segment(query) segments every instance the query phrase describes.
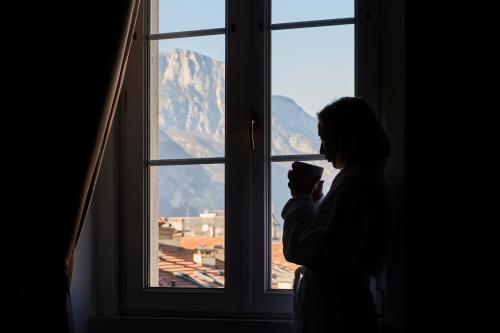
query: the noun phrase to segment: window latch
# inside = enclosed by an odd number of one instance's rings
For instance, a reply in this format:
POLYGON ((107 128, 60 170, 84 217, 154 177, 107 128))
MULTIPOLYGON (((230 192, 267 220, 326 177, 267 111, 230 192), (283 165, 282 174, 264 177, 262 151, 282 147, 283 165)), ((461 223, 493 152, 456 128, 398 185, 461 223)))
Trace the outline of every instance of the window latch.
POLYGON ((255 118, 251 120, 250 119, 249 126, 249 132, 250 142, 250 146, 252 150, 255 150, 255 143, 254 132, 257 120, 255 118))

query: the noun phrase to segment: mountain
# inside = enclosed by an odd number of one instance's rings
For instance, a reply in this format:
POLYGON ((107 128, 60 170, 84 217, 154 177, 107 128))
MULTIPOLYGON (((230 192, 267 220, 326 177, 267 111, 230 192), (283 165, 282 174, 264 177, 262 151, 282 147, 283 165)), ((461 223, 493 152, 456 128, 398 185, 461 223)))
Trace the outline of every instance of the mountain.
MULTIPOLYGON (((189 50, 174 49, 171 53, 161 53, 159 59, 159 128, 181 146, 191 157, 208 157, 223 156, 224 152, 225 100, 225 64, 216 60, 189 50)), ((274 95, 271 100, 272 112, 272 154, 278 155, 289 154, 307 154, 319 151, 319 141, 317 137, 316 120, 308 114, 289 97, 274 95)), ((170 152, 164 148, 165 155, 160 154, 159 158, 181 158, 174 151, 170 152)))
MULTIPOLYGON (((176 49, 171 53, 160 53, 159 62, 159 123, 160 129, 166 132, 184 147, 192 157, 204 157, 218 155, 223 155, 225 124, 225 64, 218 61, 192 51, 176 49)), ((168 158, 176 158, 169 154, 168 158)))
MULTIPOLYGON (((186 166, 167 166, 159 167, 158 182, 159 194, 159 216, 176 216, 197 215, 205 211, 224 207, 224 183, 218 177, 224 177, 223 165, 212 165, 208 168, 204 165, 192 165, 186 166)), ((180 158, 190 158, 191 156, 177 143, 162 130, 159 130, 159 145, 160 155, 165 156, 170 153, 180 158)))
POLYGON ((290 98, 284 96, 274 95, 271 98, 271 121, 272 125, 271 130, 271 145, 272 155, 310 154, 319 152, 319 140, 317 134, 317 121, 307 113, 290 98))
MULTIPOLYGON (((176 49, 168 53, 159 53, 159 114, 158 159, 201 157, 224 157, 225 95, 225 64, 209 57, 189 50, 176 49)), ((159 216, 197 215, 205 211, 224 208, 224 167, 220 165, 204 165, 191 166, 175 166, 161 167, 159 175, 159 216)), ((317 153, 319 149, 319 141, 317 137, 316 120, 308 114, 289 97, 274 95, 271 100, 272 114, 272 155, 305 154, 317 153)), ((286 174, 290 163, 273 163, 272 173, 273 203, 278 221, 281 208, 289 196, 286 174)))

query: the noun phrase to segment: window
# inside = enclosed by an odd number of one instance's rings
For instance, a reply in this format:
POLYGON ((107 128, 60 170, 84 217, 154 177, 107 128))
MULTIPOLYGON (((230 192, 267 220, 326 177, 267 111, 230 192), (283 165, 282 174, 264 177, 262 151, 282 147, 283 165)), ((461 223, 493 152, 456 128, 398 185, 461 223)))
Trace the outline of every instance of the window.
POLYGON ((207 1, 175 1, 161 0, 150 10, 149 53, 149 130, 147 135, 150 143, 147 174, 149 175, 149 248, 151 258, 149 280, 149 287, 182 288, 225 288, 225 227, 226 223, 225 204, 225 130, 225 77, 226 71, 225 4, 223 0, 207 1), (194 32, 198 28, 208 28, 194 32))
POLYGON ((281 244, 282 221, 280 212, 289 195, 286 173, 294 159, 324 166, 325 193, 337 171, 319 155, 319 140, 316 129, 316 112, 337 97, 348 95, 362 96, 377 106, 376 33, 376 8, 369 8, 363 1, 247 0, 152 0, 142 2, 142 11, 137 23, 137 37, 131 53, 125 86, 128 104, 123 126, 123 140, 125 160, 123 175, 123 214, 125 222, 124 273, 126 284, 124 309, 131 313, 151 310, 173 312, 192 311, 226 313, 268 313, 277 317, 290 318, 294 265, 284 260, 281 244))
POLYGON ((281 209, 290 197, 287 175, 291 162, 295 160, 308 160, 324 168, 324 187, 327 191, 337 171, 319 155, 320 140, 317 134, 317 124, 316 113, 335 98, 354 95, 354 2, 349 0, 339 1, 294 1, 272 0, 270 64, 271 87, 270 104, 270 153, 265 159, 270 162, 270 208, 272 225, 270 253, 271 253, 271 281, 268 285, 272 289, 291 289, 293 282, 293 274, 297 265, 286 262, 282 253, 281 236, 283 221, 280 215, 281 209))

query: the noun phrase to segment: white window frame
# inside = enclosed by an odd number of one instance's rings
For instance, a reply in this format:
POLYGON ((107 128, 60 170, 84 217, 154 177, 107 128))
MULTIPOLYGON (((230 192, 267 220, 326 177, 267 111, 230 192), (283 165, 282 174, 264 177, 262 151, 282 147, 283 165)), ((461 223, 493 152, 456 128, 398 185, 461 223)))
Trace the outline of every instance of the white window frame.
MULTIPOLYGON (((270 248, 268 202, 269 185, 267 181, 270 171, 268 158, 270 131, 270 122, 261 121, 269 118, 270 110, 270 2, 266 0, 226 0, 226 134, 225 155, 226 271, 226 289, 204 289, 148 288, 148 228, 148 176, 144 171, 148 160, 148 83, 148 26, 149 4, 156 2, 144 0, 141 5, 124 85, 127 102, 126 112, 120 113, 121 133, 120 215, 123 228, 122 238, 121 267, 122 286, 121 313, 130 315, 153 314, 211 316, 215 315, 234 316, 267 317, 292 319, 292 291, 268 290, 270 248), (256 148, 251 150, 248 139, 248 125, 253 116, 259 119, 254 133, 256 148), (250 62, 256 67, 250 69, 250 62)), ((355 95, 366 99, 378 114, 379 108, 379 21, 377 2, 355 0, 355 95)), ((335 22, 288 24, 274 25, 274 28, 288 28, 347 22, 335 22)), ((304 156, 300 159, 318 159, 319 155, 304 156)))

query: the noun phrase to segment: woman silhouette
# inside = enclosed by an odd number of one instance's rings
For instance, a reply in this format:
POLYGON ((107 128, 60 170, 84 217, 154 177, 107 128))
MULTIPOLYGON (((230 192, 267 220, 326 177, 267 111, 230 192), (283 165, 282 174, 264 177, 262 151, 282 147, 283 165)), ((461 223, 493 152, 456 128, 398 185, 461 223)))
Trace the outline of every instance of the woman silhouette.
POLYGON ((383 268, 387 254, 388 231, 393 219, 393 204, 392 191, 385 173, 385 164, 390 155, 390 144, 373 111, 365 101, 358 98, 344 97, 325 107, 318 115, 318 133, 321 140, 321 152, 334 167, 341 170, 335 178, 327 194, 321 200, 322 182, 318 179, 314 184, 306 184, 291 170, 288 175, 292 197, 283 208, 282 215, 284 220, 283 247, 285 258, 289 261, 303 266, 297 270, 294 288, 294 332, 309 333, 334 332, 376 332, 376 315, 373 298, 369 288, 369 277, 378 275, 383 268))

